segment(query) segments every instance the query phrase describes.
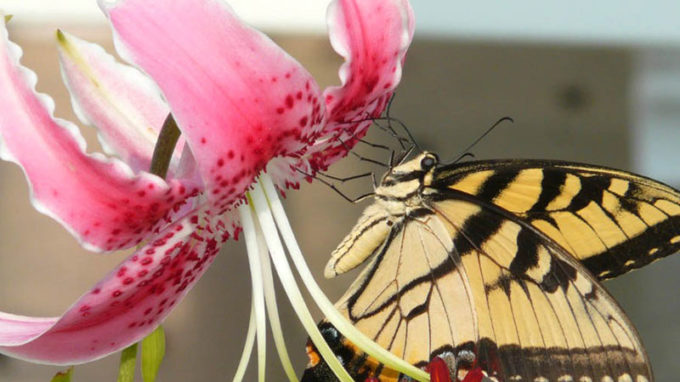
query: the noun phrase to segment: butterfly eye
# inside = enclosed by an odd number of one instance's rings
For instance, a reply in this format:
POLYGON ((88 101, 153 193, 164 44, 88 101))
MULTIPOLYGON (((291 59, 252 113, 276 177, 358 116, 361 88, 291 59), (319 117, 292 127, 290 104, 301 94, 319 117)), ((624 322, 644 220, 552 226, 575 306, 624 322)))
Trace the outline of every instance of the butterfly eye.
POLYGON ((423 170, 427 170, 431 169, 435 165, 437 161, 436 157, 428 155, 421 160, 421 167, 423 170))

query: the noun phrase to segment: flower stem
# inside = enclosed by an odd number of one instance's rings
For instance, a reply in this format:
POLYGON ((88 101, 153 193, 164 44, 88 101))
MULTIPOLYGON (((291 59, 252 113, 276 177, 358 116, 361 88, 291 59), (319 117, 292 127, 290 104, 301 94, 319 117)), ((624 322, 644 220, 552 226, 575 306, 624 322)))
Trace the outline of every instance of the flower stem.
POLYGON ((253 189, 250 193, 254 209, 264 233, 273 263, 288 297, 300 321, 330 368, 342 382, 354 382, 351 377, 336 357, 321 334, 302 296, 286 258, 284 249, 279 237, 265 194, 259 182, 254 184, 253 189))
POLYGON ((122 351, 117 382, 133 382, 134 380, 136 364, 137 349, 138 345, 136 343, 126 348, 122 351))
POLYGON ((58 372, 51 380, 51 382, 71 382, 73 374, 74 369, 73 365, 66 370, 66 371, 62 372, 58 372))
POLYGON ((161 364, 165 355, 165 332, 162 325, 159 325, 154 331, 143 339, 141 343, 141 368, 142 378, 144 382, 155 382, 161 364))
POLYGON ((316 282, 303 257, 285 213, 277 192, 271 178, 266 174, 262 174, 259 183, 263 186, 278 227, 289 251, 290 256, 310 294, 330 322, 349 340, 371 356, 390 368, 410 376, 419 381, 430 381, 426 373, 386 350, 358 330, 344 317, 338 311, 322 291, 316 282))
POLYGON ((169 167, 176 144, 181 134, 176 122, 171 114, 168 114, 165 120, 161 130, 153 152, 150 168, 150 172, 162 178, 165 178, 169 167))

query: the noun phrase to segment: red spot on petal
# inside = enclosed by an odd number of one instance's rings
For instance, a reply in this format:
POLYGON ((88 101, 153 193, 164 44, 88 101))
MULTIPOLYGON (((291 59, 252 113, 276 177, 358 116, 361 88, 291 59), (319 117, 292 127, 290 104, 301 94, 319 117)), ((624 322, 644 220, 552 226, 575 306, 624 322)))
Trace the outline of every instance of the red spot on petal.
POLYGON ((291 109, 294 105, 294 101, 293 96, 289 94, 289 95, 286 96, 285 100, 285 104, 287 108, 291 109))
POLYGON ((122 295, 122 292, 119 290, 117 290, 112 293, 112 297, 116 298, 122 295))

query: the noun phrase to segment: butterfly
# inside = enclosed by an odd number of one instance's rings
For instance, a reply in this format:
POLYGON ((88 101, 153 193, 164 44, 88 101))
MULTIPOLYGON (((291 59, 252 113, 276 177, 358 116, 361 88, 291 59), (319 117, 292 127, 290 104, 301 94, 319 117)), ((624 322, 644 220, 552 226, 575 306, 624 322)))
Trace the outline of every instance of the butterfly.
MULTIPOLYGON (((434 153, 425 152, 388 170, 375 190, 373 204, 367 207, 354 228, 332 254, 324 275, 331 278, 369 262, 335 307, 362 332, 388 350, 417 367, 425 367, 435 356, 450 360, 456 377, 462 380, 468 371, 481 369, 487 381, 565 382, 614 381, 644 382, 653 380, 648 358, 634 326, 600 282, 625 273, 680 250, 680 191, 645 177, 613 169, 571 162, 509 159, 442 164, 434 153)), ((402 376, 363 353, 326 321, 318 325, 337 357, 358 382, 372 376, 381 381, 400 381, 402 376)), ((307 349, 310 360, 302 378, 304 382, 336 380, 311 343, 307 349)))

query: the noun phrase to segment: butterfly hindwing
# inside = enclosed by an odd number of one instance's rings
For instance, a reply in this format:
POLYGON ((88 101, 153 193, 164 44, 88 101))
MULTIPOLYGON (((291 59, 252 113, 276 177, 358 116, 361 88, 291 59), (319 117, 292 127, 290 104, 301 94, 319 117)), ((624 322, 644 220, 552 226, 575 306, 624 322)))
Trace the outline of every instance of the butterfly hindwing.
POLYGON ((405 218, 401 226, 395 226, 391 235, 338 306, 360 330, 390 351, 417 366, 425 366, 434 355, 469 349, 476 353, 478 364, 490 375, 502 381, 520 380, 535 381, 557 381, 560 377, 571 376, 576 380, 583 376, 599 380, 607 376, 618 378, 627 374, 633 378, 650 378, 645 353, 634 330, 609 294, 576 262, 551 241, 535 231, 493 211, 463 200, 452 200, 450 195, 446 200, 435 202, 431 214, 405 218), (518 268, 512 262, 520 244, 536 261, 532 267, 518 268))
POLYGON ((560 377, 569 376, 575 380, 585 376, 599 381, 608 376, 616 380, 627 376, 635 380, 650 379, 645 352, 634 329, 616 303, 583 266, 547 237, 499 209, 487 208, 450 195, 444 200, 434 203, 433 207, 439 217, 447 222, 455 247, 472 289, 480 339, 478 347, 486 347, 487 351, 477 351, 478 361, 490 375, 497 375, 500 380, 558 381, 560 377), (530 260, 519 264, 516 253, 521 253, 530 260))
POLYGON ((357 282, 337 305, 360 330, 394 353, 413 364, 424 366, 429 359, 429 354, 436 349, 450 348, 452 344, 477 341, 474 307, 468 281, 455 256, 450 255, 453 249, 449 234, 444 224, 436 216, 430 214, 426 216, 406 218, 402 223, 395 225, 384 246, 363 271, 357 282), (451 305, 448 301, 456 301, 456 306, 451 305))

